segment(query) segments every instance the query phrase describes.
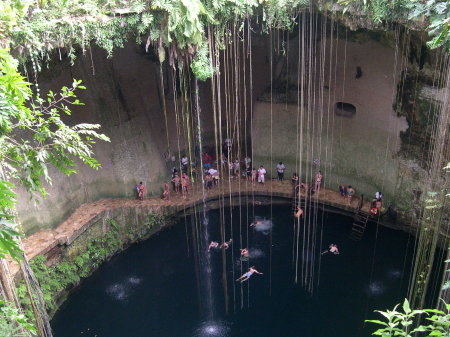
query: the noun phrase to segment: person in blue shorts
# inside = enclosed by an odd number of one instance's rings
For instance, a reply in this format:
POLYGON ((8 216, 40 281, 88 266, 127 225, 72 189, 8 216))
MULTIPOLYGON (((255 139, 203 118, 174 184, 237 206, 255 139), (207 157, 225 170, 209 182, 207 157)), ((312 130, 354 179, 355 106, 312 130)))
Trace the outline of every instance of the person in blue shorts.
POLYGON ((240 281, 241 283, 247 281, 254 273, 263 275, 261 274, 264 274, 260 272, 255 269, 253 265, 252 267, 250 267, 248 271, 245 273, 239 278, 235 281, 240 281))

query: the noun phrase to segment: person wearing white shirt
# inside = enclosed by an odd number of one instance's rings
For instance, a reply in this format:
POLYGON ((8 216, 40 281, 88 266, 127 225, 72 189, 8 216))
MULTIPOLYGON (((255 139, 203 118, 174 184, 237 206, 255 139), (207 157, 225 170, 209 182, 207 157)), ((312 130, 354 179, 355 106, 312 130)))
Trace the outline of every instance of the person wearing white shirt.
POLYGON ((208 172, 211 176, 213 180, 214 185, 217 185, 219 179, 219 175, 218 171, 213 168, 210 168, 208 171, 208 172))
POLYGON ((189 165, 189 160, 187 156, 185 155, 181 158, 182 170, 185 173, 187 173, 188 163, 189 165))
POLYGON ((285 164, 284 166, 283 162, 279 162, 276 167, 277 168, 278 178, 279 181, 283 181, 284 177, 285 164))
POLYGON ((266 171, 262 165, 261 165, 259 169, 258 170, 258 183, 260 183, 264 184, 265 181, 265 177, 266 171))

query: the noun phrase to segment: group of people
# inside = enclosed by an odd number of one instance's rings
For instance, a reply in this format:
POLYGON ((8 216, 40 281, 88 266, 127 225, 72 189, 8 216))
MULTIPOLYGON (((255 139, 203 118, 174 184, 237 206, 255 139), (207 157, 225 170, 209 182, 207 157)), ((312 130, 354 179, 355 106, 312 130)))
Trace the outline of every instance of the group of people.
POLYGON ((338 186, 339 192, 342 198, 347 200, 348 205, 351 205, 352 199, 356 192, 354 188, 350 185, 348 185, 348 187, 341 184, 338 186))
POLYGON ((216 241, 211 241, 208 248, 208 252, 212 249, 210 248, 219 249, 225 249, 225 250, 229 248, 232 243, 232 239, 228 240, 230 241, 223 242, 223 243, 219 245, 220 244, 216 241))
POLYGON ((380 213, 382 209, 382 202, 383 196, 381 192, 379 191, 378 190, 375 194, 375 198, 372 200, 370 208, 370 213, 374 215, 380 214, 380 213))
MULTIPOLYGON (((228 240, 230 241, 223 242, 223 243, 219 245, 219 242, 215 241, 211 241, 208 247, 208 253, 209 251, 210 253, 211 249, 222 249, 227 250, 230 246, 232 243, 232 239, 228 240)), ((237 279, 236 280, 238 283, 239 281, 242 283, 246 281, 254 274, 262 274, 260 275, 264 274, 256 270, 254 266, 253 266, 249 268, 247 272, 237 279)), ((250 255, 249 250, 246 248, 242 248, 244 249, 240 249, 240 253, 241 257, 247 261, 250 255)))
MULTIPOLYGON (((181 172, 181 176, 180 176, 178 171, 175 167, 172 172, 171 182, 172 184, 173 191, 178 194, 180 191, 184 199, 185 198, 189 195, 190 178, 187 172, 181 172)), ((170 200, 170 190, 169 186, 166 182, 164 188, 163 196, 165 200, 170 200)))

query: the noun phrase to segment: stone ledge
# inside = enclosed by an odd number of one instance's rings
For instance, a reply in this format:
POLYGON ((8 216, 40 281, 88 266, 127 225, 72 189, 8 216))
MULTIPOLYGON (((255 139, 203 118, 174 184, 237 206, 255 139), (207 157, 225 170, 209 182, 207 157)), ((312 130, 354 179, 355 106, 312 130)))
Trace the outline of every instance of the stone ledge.
MULTIPOLYGON (((155 212, 167 215, 174 216, 183 211, 200 204, 204 201, 212 201, 222 199, 226 200, 240 196, 253 197, 272 197, 292 199, 292 188, 289 181, 280 182, 276 181, 268 181, 265 185, 253 184, 246 181, 231 180, 222 182, 222 184, 204 192, 199 184, 193 185, 191 193, 188 198, 184 199, 179 195, 172 193, 170 202, 157 197, 147 198, 143 201, 131 199, 106 199, 82 205, 65 221, 55 229, 40 231, 23 240, 23 245, 27 258, 31 259, 39 255, 48 253, 57 246, 67 246, 71 244, 93 224, 108 217, 107 213, 119 208, 130 209, 142 208, 148 213, 155 212)), ((346 212, 353 213, 358 203, 358 198, 353 199, 352 206, 348 206, 346 201, 337 192, 322 188, 318 198, 313 196, 319 206, 328 206, 340 209, 346 212)), ((369 205, 367 201, 363 209, 368 210, 369 205)))

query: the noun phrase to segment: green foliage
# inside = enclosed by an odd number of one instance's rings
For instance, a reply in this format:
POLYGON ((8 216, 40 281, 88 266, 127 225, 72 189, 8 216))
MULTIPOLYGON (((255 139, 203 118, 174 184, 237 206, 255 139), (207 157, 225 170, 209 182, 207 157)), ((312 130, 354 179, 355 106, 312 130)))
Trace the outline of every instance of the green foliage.
MULTIPOLYGON (((48 166, 53 165, 62 172, 68 175, 75 173, 75 157, 95 169, 99 169, 99 164, 93 157, 92 147, 96 139, 110 141, 106 136, 95 131, 101 126, 94 124, 80 124, 73 126, 66 125, 61 119, 62 115, 71 115, 70 105, 82 105, 75 95, 75 89, 85 89, 79 81, 74 80, 72 87, 63 87, 60 93, 49 92, 45 100, 38 96, 32 99, 31 84, 24 79, 17 70, 18 62, 9 54, 8 50, 0 49, 0 258, 10 255, 15 260, 21 259, 23 253, 16 242, 16 238, 21 235, 14 220, 15 195, 13 191, 14 185, 9 181, 16 180, 32 194, 36 192, 45 196, 45 190, 43 182, 51 183, 51 178, 48 173, 48 166)), ((0 25, 5 25, 1 20, 0 25)))
POLYGON ((194 59, 192 60, 191 64, 191 68, 193 73, 198 80, 204 81, 209 78, 214 74, 215 70, 211 63, 211 61, 208 55, 209 51, 206 44, 201 44, 194 59))
MULTIPOLYGON (((109 229, 107 233, 101 237, 91 239, 86 246, 87 249, 71 260, 67 259, 50 267, 46 265, 46 257, 41 255, 34 258, 29 262, 32 270, 40 285, 48 312, 52 313, 56 311, 57 307, 56 299, 59 294, 66 289, 79 283, 81 279, 87 277, 105 261, 117 252, 123 249, 124 242, 133 242, 144 237, 150 232, 148 231, 156 226, 161 226, 165 221, 166 218, 156 213, 151 213, 144 223, 141 230, 134 226, 121 226, 113 219, 108 219, 109 229)), ((18 293, 21 304, 25 311, 27 317, 33 317, 33 313, 30 305, 30 301, 26 292, 25 284, 21 283, 18 288, 18 293)))
POLYGON ((396 22, 405 23, 406 21, 415 19, 419 21, 426 20, 428 26, 427 30, 432 39, 426 44, 432 49, 437 48, 442 46, 450 52, 450 1, 446 0, 353 0, 338 0, 338 3, 344 6, 344 13, 351 8, 361 10, 372 20, 376 23, 389 22, 396 22))
MULTIPOLYGON (((115 47, 122 47, 130 37, 135 37, 139 44, 143 39, 147 39, 147 46, 151 44, 157 45, 159 54, 163 55, 164 47, 169 48, 169 60, 172 64, 181 59, 182 63, 190 62, 199 47, 207 43, 206 27, 211 24, 221 37, 226 34, 227 24, 234 23, 242 30, 244 19, 258 16, 262 31, 266 32, 273 28, 290 29, 294 27, 299 11, 308 10, 317 4, 308 0, 158 0, 150 2, 142 0, 48 0, 44 1, 36 0, 19 1, 15 0, 4 0, 0 6, 0 40, 10 45, 11 49, 24 61, 31 58, 37 66, 41 61, 50 59, 52 49, 67 50, 72 62, 76 55, 75 46, 80 46, 84 53, 92 42, 106 50, 110 57, 115 47)), ((433 37, 429 44, 432 49, 441 46, 450 47, 449 26, 450 6, 447 0, 338 0, 344 7, 344 12, 351 8, 362 10, 373 22, 396 21, 403 23, 414 18, 425 17, 429 22, 428 31, 433 37)), ((212 75, 211 68, 207 71, 200 71, 200 67, 206 60, 202 55, 194 58, 194 67, 201 78, 212 75)), ((224 42, 219 38, 218 43, 224 42)))
POLYGON ((183 50, 183 49, 200 45, 203 41, 204 29, 203 24, 203 20, 207 20, 212 21, 212 16, 206 11, 204 6, 200 0, 156 0, 152 2, 151 9, 162 13, 161 21, 165 23, 161 32, 161 36, 166 44, 173 42, 177 44, 178 49, 183 50))
POLYGON ((24 314, 20 313, 18 309, 14 307, 10 304, 4 301, 0 300, 0 336, 5 337, 16 337, 27 336, 29 335, 26 331, 35 335, 37 332, 33 325, 30 323, 24 314))
POLYGON ((427 43, 431 49, 444 46, 450 51, 450 36, 449 32, 450 26, 450 2, 447 0, 426 0, 428 1, 411 0, 407 5, 410 12, 408 19, 412 19, 422 17, 429 18, 428 33, 432 36, 432 40, 427 43))
POLYGON ((412 337, 417 335, 418 333, 422 333, 421 336, 449 336, 450 322, 450 305, 445 303, 445 311, 435 309, 411 310, 408 300, 405 299, 402 307, 403 311, 398 311, 398 305, 391 311, 377 311, 382 315, 384 320, 367 320, 367 322, 371 322, 383 326, 372 334, 375 335, 384 337, 397 336, 412 337), (420 315, 426 315, 424 324, 417 325, 418 319, 420 315))

